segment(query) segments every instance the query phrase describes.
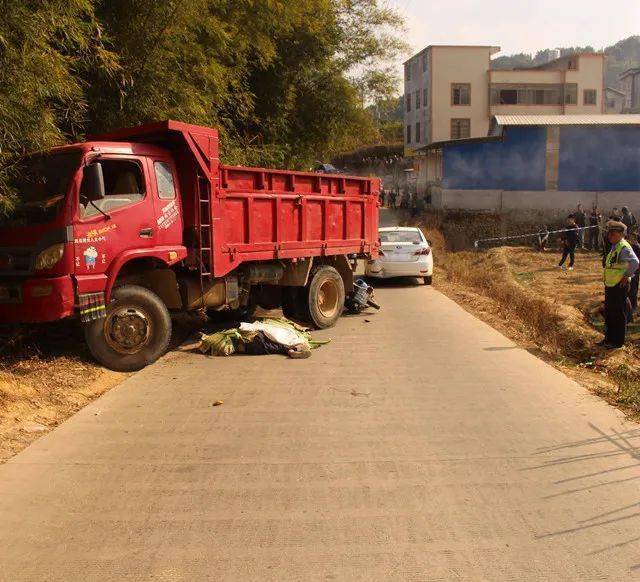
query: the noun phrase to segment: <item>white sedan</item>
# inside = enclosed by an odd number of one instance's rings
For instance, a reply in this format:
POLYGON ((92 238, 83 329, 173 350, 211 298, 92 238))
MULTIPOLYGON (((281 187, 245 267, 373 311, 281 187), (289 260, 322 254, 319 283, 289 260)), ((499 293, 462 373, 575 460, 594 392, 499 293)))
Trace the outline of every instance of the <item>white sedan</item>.
POLYGON ((433 256, 429 242, 419 228, 413 227, 384 227, 379 229, 379 235, 381 243, 381 250, 379 259, 368 261, 366 268, 366 276, 380 278, 407 277, 417 277, 423 279, 426 285, 431 285, 433 273, 433 256))

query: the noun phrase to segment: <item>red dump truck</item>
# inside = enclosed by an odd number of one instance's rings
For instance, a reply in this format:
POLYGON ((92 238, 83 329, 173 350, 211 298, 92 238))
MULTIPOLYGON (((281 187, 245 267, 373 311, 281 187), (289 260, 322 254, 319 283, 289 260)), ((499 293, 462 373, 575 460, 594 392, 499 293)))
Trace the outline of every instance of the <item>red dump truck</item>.
POLYGON ((77 316, 83 322, 87 344, 96 359, 109 368, 122 371, 137 370, 159 358, 168 348, 172 328, 170 312, 205 309, 209 312, 282 307, 285 315, 307 321, 319 329, 332 326, 341 315, 346 295, 353 291, 354 258, 376 258, 378 251, 378 179, 220 165, 218 131, 171 120, 118 131, 25 157, 13 183, 21 198, 14 213, 0 220, 0 323, 43 323, 77 316))

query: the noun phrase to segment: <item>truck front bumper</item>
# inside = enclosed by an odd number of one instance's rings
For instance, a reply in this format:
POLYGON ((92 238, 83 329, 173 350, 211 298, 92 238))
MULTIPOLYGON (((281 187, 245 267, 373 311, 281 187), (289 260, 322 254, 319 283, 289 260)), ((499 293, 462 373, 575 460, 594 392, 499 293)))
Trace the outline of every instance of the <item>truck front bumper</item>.
POLYGON ((68 317, 74 314, 74 286, 70 276, 52 278, 16 279, 0 279, 0 324, 14 323, 42 323, 54 321, 68 317))

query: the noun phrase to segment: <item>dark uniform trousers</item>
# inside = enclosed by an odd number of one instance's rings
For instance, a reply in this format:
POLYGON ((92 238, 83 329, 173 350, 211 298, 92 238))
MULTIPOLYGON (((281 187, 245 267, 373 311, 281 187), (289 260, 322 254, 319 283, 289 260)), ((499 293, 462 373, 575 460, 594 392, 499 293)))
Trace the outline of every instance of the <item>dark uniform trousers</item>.
POLYGON ((626 327, 626 307, 628 287, 617 286, 613 287, 609 287, 605 286, 605 324, 606 328, 605 341, 615 345, 620 345, 624 344, 626 327))

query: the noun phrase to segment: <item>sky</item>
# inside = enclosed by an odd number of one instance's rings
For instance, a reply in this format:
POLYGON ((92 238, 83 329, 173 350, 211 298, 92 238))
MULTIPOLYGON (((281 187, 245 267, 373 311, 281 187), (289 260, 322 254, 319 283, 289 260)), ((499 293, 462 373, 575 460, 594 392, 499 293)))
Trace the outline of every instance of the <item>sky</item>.
POLYGON ((603 48, 632 35, 640 34, 640 0, 620 0, 605 2, 601 0, 427 0, 382 0, 386 4, 399 10, 406 18, 408 33, 406 38, 414 53, 431 44, 476 44, 502 47, 502 55, 522 52, 534 54, 538 49, 590 45, 597 49, 603 48))

